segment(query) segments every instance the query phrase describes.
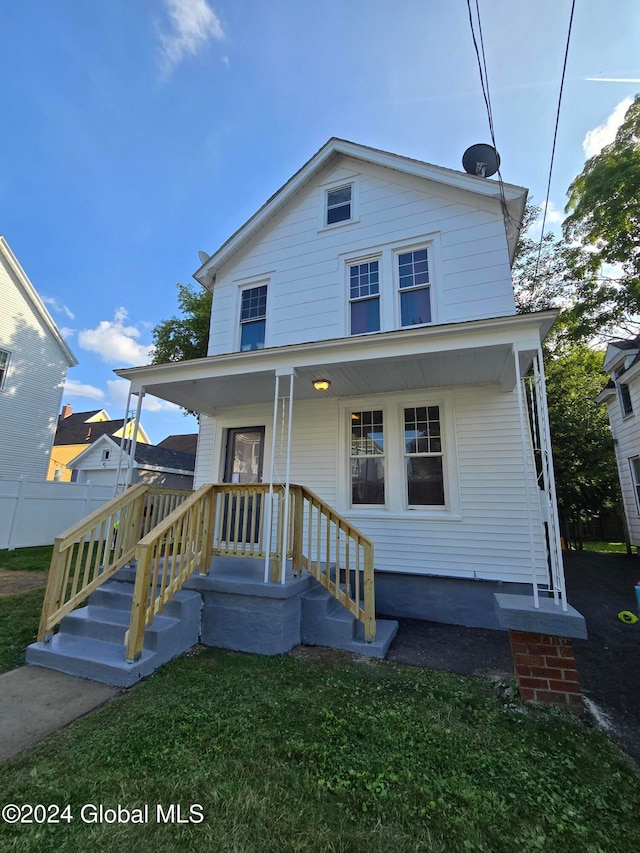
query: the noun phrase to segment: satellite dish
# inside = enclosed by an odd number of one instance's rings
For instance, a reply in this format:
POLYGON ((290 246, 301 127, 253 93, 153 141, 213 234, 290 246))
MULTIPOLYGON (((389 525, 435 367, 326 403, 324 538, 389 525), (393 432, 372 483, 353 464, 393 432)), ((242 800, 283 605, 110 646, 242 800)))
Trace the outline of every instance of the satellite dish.
POLYGON ((462 160, 463 167, 467 173, 484 178, 492 176, 498 171, 500 164, 500 156, 496 149, 491 145, 480 143, 469 147, 464 153, 462 160))
POLYGON ((210 259, 210 255, 205 252, 201 250, 197 253, 199 254, 199 258, 202 264, 204 264, 210 259))

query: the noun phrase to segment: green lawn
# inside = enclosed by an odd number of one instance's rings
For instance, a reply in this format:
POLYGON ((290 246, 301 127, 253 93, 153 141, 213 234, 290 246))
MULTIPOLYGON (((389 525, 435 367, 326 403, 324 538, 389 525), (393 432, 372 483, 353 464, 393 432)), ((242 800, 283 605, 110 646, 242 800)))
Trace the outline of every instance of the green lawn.
POLYGON ((349 851, 367 853, 433 851, 592 853, 640 849, 640 780, 628 762, 605 737, 565 712, 526 709, 515 701, 503 704, 489 682, 380 662, 349 662, 339 654, 318 662, 291 655, 271 659, 209 649, 175 661, 131 691, 0 768, 2 802, 70 805, 71 822, 52 825, 0 826, 0 849, 17 853, 134 850, 138 853, 165 851, 275 851, 349 851), (148 824, 83 823, 80 808, 87 803, 109 808, 150 809, 148 824), (180 805, 183 821, 191 814, 200 823, 158 824, 156 806, 180 805))
POLYGON ((4 597, 0 597, 0 673, 10 670, 24 664, 24 654, 26 646, 35 641, 37 633, 45 589, 39 589, 23 594, 4 597))
POLYGON ((17 570, 48 570, 50 565, 53 547, 51 544, 47 546, 41 546, 22 548, 9 551, 5 549, 0 549, 0 569, 17 570))

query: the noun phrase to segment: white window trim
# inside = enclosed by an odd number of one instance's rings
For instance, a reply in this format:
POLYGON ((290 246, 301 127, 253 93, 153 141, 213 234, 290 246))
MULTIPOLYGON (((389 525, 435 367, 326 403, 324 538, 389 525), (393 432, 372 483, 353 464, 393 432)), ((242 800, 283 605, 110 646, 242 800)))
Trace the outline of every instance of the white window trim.
POLYGON ((9 374, 11 365, 12 355, 11 351, 0 347, 0 353, 4 353, 7 357, 5 366, 3 371, 0 377, 0 391, 4 390, 6 386, 6 381, 9 374))
POLYGON ((269 319, 271 315, 271 280, 267 278, 262 277, 249 281, 245 280, 240 284, 236 282, 236 302, 234 312, 235 323, 234 340, 234 352, 241 352, 242 324, 240 318, 241 314, 242 300, 242 294, 244 291, 254 289, 261 286, 267 286, 267 295, 265 325, 265 335, 264 348, 268 347, 270 324, 269 319))
POLYGON ((397 329, 405 329, 420 328, 435 325, 438 321, 435 281, 436 277, 435 272, 437 256, 434 239, 424 239, 418 242, 394 247, 393 252, 393 281, 395 309, 395 321, 397 329), (409 290, 429 289, 431 320, 427 323, 406 326, 402 326, 401 305, 401 295, 399 269, 399 255, 422 250, 427 249, 427 255, 429 275, 429 283, 409 290))
POLYGON ((621 418, 625 420, 632 417, 634 414, 634 409, 633 402, 631 399, 631 390, 628 382, 625 382, 623 378, 627 371, 626 362, 614 370, 614 381, 616 388, 616 392, 621 418), (631 407, 631 411, 625 412, 624 404, 622 394, 622 385, 626 386, 628 390, 631 407))
POLYGON ((330 182, 322 185, 319 189, 319 220, 318 233, 329 231, 352 225, 359 222, 359 181, 355 175, 330 182), (327 224, 327 216, 328 194, 332 191, 346 186, 351 186, 351 218, 331 224, 327 224))
MULTIPOLYGON (((384 286, 384 254, 381 252, 372 253, 345 258, 344 263, 344 283, 343 292, 346 298, 343 300, 344 320, 344 337, 360 337, 366 335, 373 335, 378 334, 385 329, 384 322, 384 304, 383 300, 384 286), (380 320, 380 330, 376 331, 360 333, 356 335, 352 335, 351 328, 351 310, 350 283, 350 268, 355 265, 374 262, 372 261, 378 261, 379 289, 378 297, 380 320)), ((363 297, 366 298, 375 298, 373 297, 363 297)))
POLYGON ((457 448, 456 424, 453 391, 437 389, 437 391, 405 392, 385 394, 383 400, 379 395, 342 399, 339 405, 339 418, 341 426, 339 437, 338 494, 338 511, 348 517, 386 518, 393 519, 421 518, 425 520, 462 521, 457 448), (443 445, 443 471, 445 502, 444 506, 408 507, 404 454, 404 407, 439 405, 443 445), (385 437, 385 505, 352 505, 350 489, 350 415, 352 411, 382 409, 385 437))

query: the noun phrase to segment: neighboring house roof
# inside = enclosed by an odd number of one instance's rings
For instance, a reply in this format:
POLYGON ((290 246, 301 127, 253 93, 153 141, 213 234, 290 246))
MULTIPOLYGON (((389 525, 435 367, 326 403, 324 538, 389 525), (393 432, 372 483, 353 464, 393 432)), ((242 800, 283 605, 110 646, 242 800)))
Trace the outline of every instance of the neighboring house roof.
POLYGON ((195 455, 197 450, 198 434, 193 432, 192 434, 181 434, 171 435, 159 442, 158 447, 179 451, 195 455))
POLYGON ((0 235, 0 252, 13 272, 20 284, 35 313, 40 319, 62 351, 69 367, 77 366, 78 361, 66 342, 60 331, 45 306, 8 244, 4 237, 0 235))
MULTIPOLYGON (((135 450, 135 468, 150 468, 179 473, 193 473, 195 466, 195 455, 171 450, 154 445, 137 443, 135 450)), ((89 456, 101 448, 112 447, 116 452, 120 450, 122 440, 103 433, 98 439, 69 462, 67 467, 74 468, 81 467, 81 463, 89 456)), ((131 449, 127 446, 124 455, 128 456, 131 449)))
POLYGON ((96 421, 90 420, 102 410, 96 410, 91 412, 81 412, 69 415, 65 418, 59 417, 54 443, 55 446, 81 444, 94 442, 103 435, 112 435, 124 426, 124 419, 96 421))
MULTIPOLYGON (((194 278, 206 288, 212 290, 217 271, 278 212, 318 174, 331 160, 343 155, 378 166, 389 168, 414 176, 496 200, 501 200, 500 186, 498 182, 362 145, 333 137, 297 172, 211 256, 201 266, 194 274, 194 278)), ((510 257, 512 261, 519 235, 528 191, 524 188, 502 182, 502 196, 513 225, 507 232, 510 257)))

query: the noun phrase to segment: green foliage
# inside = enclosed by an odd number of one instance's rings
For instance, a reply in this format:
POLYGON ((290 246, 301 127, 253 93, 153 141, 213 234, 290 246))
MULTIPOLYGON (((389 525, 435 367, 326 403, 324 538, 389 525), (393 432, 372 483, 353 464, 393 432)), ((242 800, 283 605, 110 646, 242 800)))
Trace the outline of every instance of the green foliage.
POLYGON ((604 354, 585 345, 565 342, 546 354, 545 365, 550 426, 551 431, 558 501, 560 508, 572 516, 581 511, 591 517, 614 508, 618 499, 618 480, 615 455, 606 408, 594 400, 608 381, 602 372, 604 354))
POLYGON ((600 327, 619 325, 640 314, 640 94, 627 112, 613 142, 589 160, 569 188, 566 210, 569 215, 563 225, 565 237, 573 244, 571 265, 580 283, 578 294, 581 309, 588 313, 598 308, 600 327), (605 264, 618 265, 621 271, 620 276, 605 277, 602 270, 605 264))
POLYGON ((203 289, 200 293, 192 287, 178 283, 178 304, 183 316, 179 317, 174 316, 160 323, 152 331, 154 345, 153 364, 181 361, 206 357, 207 353, 212 297, 212 293, 203 289))
POLYGON ((291 656, 268 658, 208 650, 170 664, 135 689, 0 768, 0 792, 4 803, 69 803, 76 818, 71 824, 12 826, 0 823, 0 846, 15 853, 65 851, 160 850, 273 851, 322 851, 376 853, 417 851, 492 853, 537 850, 583 853, 618 849, 621 838, 629 851, 640 845, 640 779, 608 740, 567 713, 526 709, 518 701, 499 702, 489 682, 378 662, 347 663, 341 656, 323 664, 291 656), (138 808, 146 803, 202 804, 205 820, 202 824, 159 825, 153 817, 147 825, 82 824, 77 816, 83 803, 138 808))

